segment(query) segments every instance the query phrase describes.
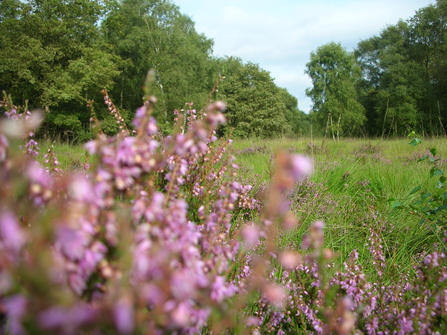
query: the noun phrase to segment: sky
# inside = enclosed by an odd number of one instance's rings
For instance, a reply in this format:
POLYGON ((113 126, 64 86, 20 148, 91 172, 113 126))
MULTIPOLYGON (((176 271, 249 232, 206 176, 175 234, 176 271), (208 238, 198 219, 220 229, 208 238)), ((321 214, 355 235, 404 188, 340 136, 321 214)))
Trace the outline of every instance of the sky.
POLYGON ((312 86, 310 78, 304 73, 311 52, 323 45, 331 42, 340 43, 348 51, 353 51, 359 42, 379 34, 388 25, 395 25, 400 19, 406 20, 414 16, 416 11, 431 4, 436 4, 434 0, 276 0, 171 0, 180 8, 180 12, 189 16, 195 23, 196 31, 214 40, 213 54, 218 57, 231 56, 240 58, 245 62, 257 63, 262 69, 269 71, 277 86, 286 88, 288 92, 297 98, 299 109, 307 113, 311 110, 312 102, 305 94, 305 90, 312 86))

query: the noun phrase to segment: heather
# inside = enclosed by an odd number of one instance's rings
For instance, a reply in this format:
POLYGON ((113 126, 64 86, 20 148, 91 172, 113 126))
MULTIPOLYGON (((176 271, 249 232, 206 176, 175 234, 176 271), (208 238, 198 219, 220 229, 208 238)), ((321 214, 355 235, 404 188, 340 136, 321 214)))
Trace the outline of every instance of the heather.
MULTIPOLYGON (((443 190, 430 179, 431 162, 442 172, 443 160, 411 146, 400 154, 401 149, 383 142, 369 143, 326 141, 235 143, 229 138, 216 136, 220 125, 225 124, 225 103, 212 102, 201 110, 189 109, 172 112, 176 123, 172 134, 161 133, 153 114, 156 97, 146 94, 145 104, 137 110, 132 125, 123 124, 117 135, 107 137, 93 117, 92 124, 98 136, 84 146, 85 154, 68 160, 58 146, 41 148, 34 136, 43 114, 15 106, 7 98, 1 103, 7 117, 2 121, 0 138, 1 196, 0 221, 0 300, 3 334, 211 334, 287 334, 291 333, 338 334, 365 333, 369 334, 444 333, 447 326, 447 274, 445 254, 445 223, 441 220, 427 220, 424 208, 409 207, 417 198, 414 187, 443 190), (249 160, 264 158, 266 168, 256 172, 251 171, 249 160)), ((105 103, 113 117, 120 123, 120 112, 106 94, 105 103)))

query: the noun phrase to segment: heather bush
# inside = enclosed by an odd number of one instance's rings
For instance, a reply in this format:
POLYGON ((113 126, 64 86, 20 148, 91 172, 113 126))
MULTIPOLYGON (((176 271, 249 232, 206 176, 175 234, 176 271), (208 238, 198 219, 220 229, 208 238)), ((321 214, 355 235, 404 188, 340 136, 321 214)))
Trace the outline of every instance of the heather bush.
POLYGON ((8 334, 285 334, 293 333, 338 334, 365 333, 369 334, 444 333, 447 326, 447 261, 445 257, 445 240, 440 239, 435 252, 421 252, 418 265, 391 283, 385 275, 389 270, 383 240, 386 226, 373 210, 364 221, 367 244, 377 275, 372 277, 365 273, 358 251, 354 250, 342 265, 336 261, 338 254, 324 245, 325 224, 318 219, 308 227, 302 227, 295 213, 311 202, 311 192, 319 192, 321 199, 315 208, 322 217, 338 205, 325 193, 325 186, 307 179, 314 167, 311 158, 279 151, 271 165, 271 181, 256 188, 252 179, 238 176, 238 168, 230 151, 231 139, 216 137, 216 128, 225 122, 223 102, 216 101, 200 111, 190 109, 175 112, 176 124, 172 133, 166 136, 161 133, 152 115, 155 97, 147 96, 146 103, 136 111, 132 125, 127 124, 106 94, 105 101, 120 130, 117 135, 108 137, 99 130, 97 138, 84 145, 92 159, 90 164, 83 164, 64 172, 52 148, 48 149, 41 164, 35 160, 40 149, 32 134, 41 119, 39 113, 18 109, 5 99, 1 106, 7 116, 0 125, 0 312, 3 316, 1 332, 8 334), (298 229, 305 230, 304 237, 291 243, 280 243, 284 236, 293 236, 298 229))

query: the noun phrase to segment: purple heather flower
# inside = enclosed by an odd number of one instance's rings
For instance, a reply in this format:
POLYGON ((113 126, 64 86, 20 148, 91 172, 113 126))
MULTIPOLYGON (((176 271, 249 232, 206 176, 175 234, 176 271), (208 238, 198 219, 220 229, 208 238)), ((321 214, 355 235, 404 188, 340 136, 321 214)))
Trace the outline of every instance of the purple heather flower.
POLYGON ((195 291, 196 281, 193 273, 189 273, 188 271, 185 270, 181 271, 175 271, 171 279, 171 289, 174 296, 177 301, 186 300, 193 298, 196 292, 195 291))
POLYGON ((290 171, 293 177, 298 181, 299 181, 309 176, 313 171, 313 164, 312 160, 308 157, 301 155, 292 155, 290 156, 291 162, 291 171, 290 171))
POLYGON ((217 127, 220 124, 224 124, 226 123, 226 119, 224 115, 220 112, 209 112, 207 116, 207 119, 213 128, 217 127))
POLYGON ((22 295, 19 294, 17 295, 7 297, 3 300, 3 304, 5 308, 6 312, 8 316, 8 322, 9 330, 11 334, 16 335, 27 334, 23 328, 21 321, 26 312, 27 303, 27 299, 22 295))
POLYGON ((79 260, 83 257, 85 250, 89 243, 89 239, 88 235, 80 230, 71 228, 63 225, 60 225, 56 230, 56 247, 63 252, 66 257, 74 261, 79 260))
POLYGON ((234 285, 230 283, 226 283, 225 277, 221 276, 217 276, 215 279, 214 283, 212 285, 211 298, 216 301, 220 303, 226 298, 233 296, 235 292, 236 294, 237 289, 234 285))
POLYGON ((114 321, 117 329, 119 333, 124 334, 131 334, 134 330, 135 324, 133 307, 131 301, 127 298, 123 298, 118 302, 117 302, 114 308, 114 321))
POLYGON ((258 241, 260 237, 260 228, 252 223, 245 225, 242 229, 242 233, 245 243, 247 249, 252 249, 254 246, 258 241))
POLYGON ((173 321, 177 327, 186 327, 190 324, 191 320, 191 309, 190 305, 186 302, 182 302, 178 304, 178 306, 171 311, 171 317, 173 321))
POLYGON ((249 326, 258 326, 260 325, 262 321, 259 317, 250 316, 247 318, 246 325, 249 326))
POLYGON ((134 147, 136 139, 135 137, 127 137, 119 143, 118 146, 115 158, 118 163, 130 165, 134 164, 135 154, 135 147, 134 147))
POLYGON ((268 301, 273 305, 277 307, 281 307, 285 301, 285 300, 287 296, 287 292, 286 291, 282 286, 274 284, 268 284, 264 287, 263 292, 268 301))
POLYGON ((222 101, 215 101, 214 103, 208 106, 208 110, 210 111, 214 110, 222 112, 226 109, 226 104, 222 101))
POLYGON ((400 330, 399 334, 408 334, 413 332, 414 330, 413 325, 413 321, 410 319, 404 316, 404 317, 399 318, 399 322, 400 330))
POLYGON ((84 303, 79 303, 69 308, 64 308, 60 306, 49 308, 39 313, 39 325, 46 329, 57 328, 62 328, 64 334, 79 334, 79 328, 84 325, 93 321, 96 315, 96 311, 84 303))
POLYGON ((9 145, 9 143, 6 137, 2 134, 0 134, 0 162, 1 162, 5 161, 6 157, 6 152, 9 145))
POLYGON ((152 197, 150 204, 147 207, 144 213, 145 218, 149 223, 154 221, 160 218, 163 214, 163 210, 164 194, 159 192, 155 192, 152 197))
POLYGON ((72 196, 75 200, 80 201, 87 203, 93 203, 96 198, 94 192, 93 186, 89 180, 84 176, 78 175, 74 177, 69 186, 72 196))
POLYGON ((80 296, 86 287, 86 283, 84 278, 82 278, 80 274, 75 273, 71 273, 68 277, 68 283, 71 288, 76 294, 80 296))
MULTIPOLYGON (((136 129, 140 128, 142 124, 142 122, 145 117, 147 113, 147 108, 146 106, 142 106, 136 110, 135 117, 133 121, 133 124, 136 129)), ((148 120, 146 131, 147 135, 151 136, 155 135, 158 131, 158 127, 157 127, 155 118, 151 115, 148 120)))
POLYGON ((282 266, 286 269, 290 270, 294 269, 298 267, 298 265, 302 263, 302 257, 299 253, 292 251, 285 251, 280 254, 280 261, 282 266))
POLYGON ((25 243, 25 237, 22 231, 19 223, 16 217, 9 211, 5 211, 0 213, 0 236, 2 240, 5 247, 14 252, 19 252, 25 243))
POLYGON ((47 188, 50 187, 51 179, 50 175, 37 163, 31 163, 27 170, 27 174, 31 182, 38 184, 43 187, 47 188))

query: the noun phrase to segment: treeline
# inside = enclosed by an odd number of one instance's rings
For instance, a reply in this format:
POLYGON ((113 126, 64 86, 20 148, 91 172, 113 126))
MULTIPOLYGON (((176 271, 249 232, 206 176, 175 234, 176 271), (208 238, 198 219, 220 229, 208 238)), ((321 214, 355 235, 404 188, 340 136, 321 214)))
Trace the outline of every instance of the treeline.
POLYGON ((313 87, 305 92, 313 100, 312 120, 321 133, 336 138, 342 136, 401 136, 413 131, 423 135, 446 135, 447 121, 447 0, 437 0, 436 4, 432 4, 417 11, 413 17, 405 21, 401 20, 397 24, 388 26, 378 35, 360 42, 354 52, 347 52, 340 44, 330 43, 322 46, 312 53, 306 71, 312 79, 313 87))
POLYGON ((16 105, 26 105, 29 109, 42 108, 46 115, 45 122, 40 129, 40 136, 67 141, 84 141, 92 138, 91 121, 93 117, 100 120, 102 130, 107 134, 113 134, 118 130, 116 122, 104 104, 101 92, 104 88, 128 124, 136 109, 144 103, 142 89, 148 70, 154 69, 156 74, 149 91, 158 98, 155 115, 162 130, 168 132, 173 125, 174 111, 189 107, 188 103, 194 103, 193 108, 201 109, 208 99, 219 78, 226 77, 219 84, 219 89, 212 94, 211 98, 225 100, 228 104, 227 114, 228 124, 218 131, 222 134, 231 132, 238 137, 274 137, 300 134, 306 129, 305 122, 308 116, 298 110, 298 101, 284 89, 276 86, 269 73, 255 64, 243 62, 239 59, 230 57, 220 58, 212 56, 213 41, 195 30, 194 22, 187 16, 180 13, 178 6, 167 0, 1 0, 0 5, 0 90, 5 92, 16 105))

